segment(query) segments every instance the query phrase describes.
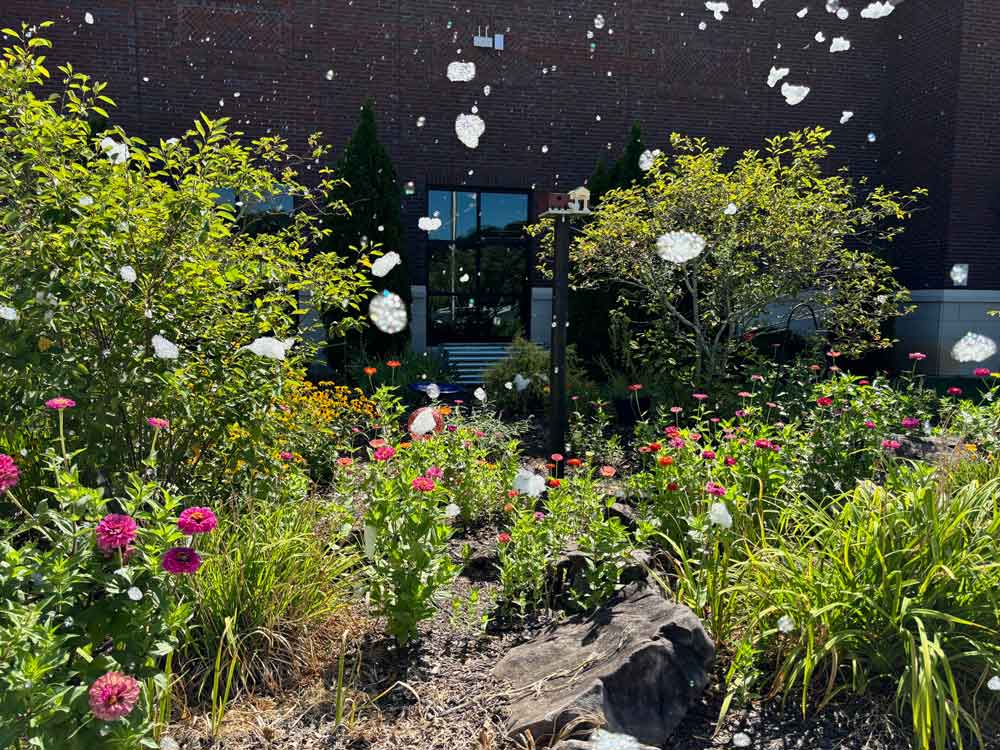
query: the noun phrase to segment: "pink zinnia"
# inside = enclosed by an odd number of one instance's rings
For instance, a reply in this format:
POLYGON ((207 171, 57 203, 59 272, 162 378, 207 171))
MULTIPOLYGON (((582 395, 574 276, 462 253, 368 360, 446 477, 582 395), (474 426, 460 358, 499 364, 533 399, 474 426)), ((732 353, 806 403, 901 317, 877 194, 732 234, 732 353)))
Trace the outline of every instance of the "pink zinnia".
POLYGON ((168 550, 163 556, 161 564, 162 568, 169 573, 174 574, 193 574, 201 567, 201 558, 193 548, 187 547, 176 547, 168 550))
POLYGON ((714 460, 716 457, 716 453, 711 450, 704 450, 701 455, 703 459, 708 460, 714 460))
POLYGON ((888 440, 883 440, 881 444, 884 449, 891 451, 895 451, 901 447, 901 443, 895 440, 887 439, 888 440))
POLYGON ((511 540, 511 535, 506 532, 502 532, 498 534, 497 539, 498 543, 503 544, 508 544, 511 540))
POLYGON ((858 385, 861 386, 866 386, 870 385, 870 381, 866 379, 862 379, 858 381, 858 385))
POLYGON ((154 417, 149 417, 146 421, 149 426, 155 429, 164 430, 169 429, 170 423, 168 420, 162 418, 154 417))
POLYGON ((118 514, 108 514, 98 523, 95 531, 99 548, 105 551, 127 547, 137 536, 137 525, 134 519, 128 515, 118 514))
POLYGON ((382 438, 376 438, 369 441, 369 446, 376 449, 387 445, 387 441, 382 438))
POLYGON ((140 694, 140 683, 132 677, 119 672, 108 672, 100 677, 93 683, 88 692, 90 708, 95 717, 104 721, 113 721, 128 715, 136 705, 140 694))
POLYGON ((721 419, 717 417, 712 417, 708 420, 713 424, 717 424, 721 422, 721 419))
POLYGON ((739 418, 743 418, 747 416, 747 411, 743 409, 739 409, 734 412, 735 416, 739 418))
POLYGON ((947 391, 948 395, 954 396, 958 396, 962 395, 962 388, 953 386, 948 388, 947 391))
POLYGON ((690 434, 689 432, 689 439, 696 442, 700 440, 702 436, 700 433, 695 432, 691 432, 690 434))
POLYGON ((974 375, 978 377, 988 377, 991 373, 990 369, 982 367, 974 369, 974 375))
POLYGON ((65 397, 56 397, 45 402, 46 407, 53 410, 61 410, 76 407, 76 402, 69 398, 65 397))
POLYGON ((433 479, 425 476, 418 476, 412 480, 411 484, 414 489, 420 492, 429 492, 433 490, 436 485, 433 479))
POLYGON ((736 395, 741 398, 748 398, 752 397, 752 393, 745 391, 741 391, 736 395))
POLYGON ((831 406, 833 402, 832 398, 828 397, 821 397, 816 399, 816 404, 822 407, 826 407, 831 406))
POLYGON ((536 522, 540 522, 545 519, 545 515, 544 513, 539 511, 534 513, 534 519, 536 522))
POLYGON ((869 429, 874 429, 876 426, 875 422, 871 420, 867 420, 864 422, 864 426, 869 429))
POLYGON ((716 483, 710 481, 705 485, 705 490, 708 494, 719 497, 724 496, 726 492, 726 488, 716 483))
POLYGON ((609 465, 605 465, 600 468, 599 472, 603 477, 608 478, 615 476, 616 472, 615 468, 609 465))
POLYGON ((684 448, 685 442, 683 438, 679 436, 675 436, 670 439, 670 444, 672 448, 677 449, 684 448))
POLYGON ((192 507, 184 510, 180 515, 177 524, 181 531, 186 534, 190 535, 210 532, 217 527, 217 519, 212 510, 206 507, 192 507))
POLYGON ((353 459, 349 457, 341 457, 337 459, 337 464, 342 467, 350 467, 353 463, 353 459))
POLYGON ((0 454, 0 493, 3 493, 12 488, 18 483, 19 477, 19 470, 13 459, 8 455, 4 454, 0 454))
POLYGON ((562 454, 557 453, 553 453, 550 457, 552 461, 558 463, 562 461, 563 461, 564 457, 562 454))
POLYGON ((453 424, 449 424, 446 428, 448 432, 454 432, 457 430, 457 426, 453 424))
POLYGON ((383 445, 374 451, 374 459, 378 461, 387 461, 395 456, 396 452, 394 448, 387 445, 383 445))
POLYGON ((764 382, 764 378, 762 375, 758 374, 752 374, 750 380, 756 382, 764 382))
POLYGON ((671 407, 670 408, 670 412, 674 414, 678 414, 682 412, 683 411, 682 407, 677 406, 673 406, 671 407))
POLYGON ((724 460, 725 465, 728 466, 732 466, 736 464, 736 460, 735 457, 731 456, 726 456, 724 460))
POLYGON ((911 352, 908 356, 910 360, 916 361, 920 361, 926 359, 927 355, 921 352, 911 352))
POLYGON ((707 399, 709 395, 702 393, 693 393, 691 397, 699 401, 703 401, 707 399))
POLYGON ((632 392, 636 392, 642 389, 644 385, 636 383, 638 384, 632 384, 628 386, 628 390, 632 392))
POLYGON ((432 466, 425 471, 424 476, 425 476, 431 479, 438 480, 442 479, 444 475, 444 471, 440 468, 436 466, 432 466))
POLYGON ((766 406, 773 409, 774 408, 778 408, 778 404, 774 402, 766 402, 766 406))
POLYGON ((838 351, 837 351, 832 350, 827 352, 827 355, 831 357, 832 358, 836 358, 838 357, 842 354, 838 351))
POLYGON ((906 417, 901 420, 901 423, 904 428, 911 429, 919 427, 920 423, 919 419, 911 417, 906 417))
POLYGON ((764 439, 757 439, 754 444, 756 448, 766 449, 770 449, 772 445, 771 441, 764 439))

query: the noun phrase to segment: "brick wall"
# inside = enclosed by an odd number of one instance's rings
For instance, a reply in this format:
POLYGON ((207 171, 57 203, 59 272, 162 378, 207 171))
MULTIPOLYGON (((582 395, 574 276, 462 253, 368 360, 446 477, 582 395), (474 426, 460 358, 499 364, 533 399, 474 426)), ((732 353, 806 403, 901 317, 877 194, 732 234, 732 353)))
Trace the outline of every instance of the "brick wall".
MULTIPOLYGON (((110 82, 109 94, 119 102, 117 118, 128 130, 148 138, 171 136, 186 128, 199 111, 230 116, 247 134, 282 133, 300 150, 308 132, 319 130, 337 147, 351 134, 363 98, 375 98, 381 131, 403 181, 413 180, 419 190, 403 204, 415 281, 422 281, 422 237, 415 224, 425 210, 426 183, 568 189, 586 180, 603 148, 617 152, 633 119, 641 121, 649 146, 664 146, 671 130, 701 135, 737 150, 758 146, 766 135, 818 123, 833 129, 838 164, 849 164, 853 175, 905 187, 922 184, 932 188, 932 209, 922 215, 895 251, 909 283, 940 286, 944 257, 966 257, 996 233, 995 197, 980 194, 993 166, 978 156, 992 133, 965 134, 982 126, 985 104, 994 118, 998 111, 987 93, 995 75, 997 23, 986 10, 990 0, 964 0, 974 23, 961 24, 961 1, 942 11, 940 0, 907 0, 886 20, 861 20, 858 1, 846 21, 825 12, 823 0, 768 0, 756 11, 748 0, 730 1, 733 11, 717 22, 699 0, 484 0, 470 5, 439 0, 4 0, 0 24, 53 19, 51 62, 70 60, 79 69, 110 82), (787 81, 813 87, 805 101, 793 108, 765 81, 772 64, 793 69, 787 81), (476 106, 487 125, 478 150, 469 150, 456 139, 453 120, 476 106), (479 73, 472 83, 451 83, 444 77, 449 61, 475 61, 479 73), (472 35, 487 28, 506 35, 506 51, 473 49, 472 35), (974 77, 978 86, 956 98, 958 46, 963 52, 962 82, 974 77), (833 55, 828 51, 833 36, 849 37, 853 49, 833 55), (949 251, 946 228, 974 219, 977 231, 954 231, 949 251), (843 109, 856 113, 846 125, 838 124, 843 109), (597 14, 605 16, 604 28, 594 28, 597 14), (960 168, 949 178, 952 154, 960 168), (973 184, 958 178, 975 173, 973 184), (83 23, 88 10, 96 23, 83 23)), ((1000 270, 980 274, 974 264, 972 283, 1000 284, 1000 270)))

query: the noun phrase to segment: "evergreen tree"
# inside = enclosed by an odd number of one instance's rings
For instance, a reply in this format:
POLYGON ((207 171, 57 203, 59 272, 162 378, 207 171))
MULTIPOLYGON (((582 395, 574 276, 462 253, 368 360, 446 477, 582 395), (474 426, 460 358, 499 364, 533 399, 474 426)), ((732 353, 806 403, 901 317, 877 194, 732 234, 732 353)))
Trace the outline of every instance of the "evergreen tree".
MULTIPOLYGON (((403 236, 400 213, 401 192, 394 167, 388 153, 379 140, 373 103, 368 99, 361 109, 360 121, 336 164, 334 177, 345 182, 332 191, 331 199, 344 201, 350 212, 330 212, 325 217, 325 226, 332 231, 325 248, 352 260, 365 253, 371 245, 381 245, 383 252, 397 251, 405 259, 387 275, 375 280, 378 290, 386 289, 399 295, 409 304, 411 300, 410 283, 402 243, 403 236)), ((370 326, 360 337, 347 345, 363 346, 372 355, 401 351, 407 342, 407 333, 387 335, 370 326)))
POLYGON ((639 159, 645 149, 642 139, 641 125, 637 122, 632 125, 624 151, 621 156, 609 170, 606 159, 603 154, 588 182, 593 204, 598 202, 605 193, 612 189, 628 187, 642 180, 643 173, 639 166, 639 159))

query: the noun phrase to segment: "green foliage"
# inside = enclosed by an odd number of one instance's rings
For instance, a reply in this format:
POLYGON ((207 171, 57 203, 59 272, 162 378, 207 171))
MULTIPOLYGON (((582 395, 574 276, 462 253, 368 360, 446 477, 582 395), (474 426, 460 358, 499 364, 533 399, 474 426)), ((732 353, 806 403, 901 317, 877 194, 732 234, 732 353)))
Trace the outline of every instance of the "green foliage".
MULTIPOLYGON (((823 324, 847 354, 890 345, 879 329, 884 320, 901 313, 908 294, 892 276, 891 268, 874 253, 880 243, 891 241, 901 230, 899 222, 907 218, 923 189, 907 195, 851 181, 844 173, 824 174, 824 163, 832 151, 827 130, 814 128, 768 139, 765 151, 747 151, 730 170, 725 168, 726 148, 711 148, 704 139, 672 135, 673 155, 659 156, 641 184, 607 193, 571 250, 574 283, 582 287, 599 287, 610 282, 623 285, 654 324, 641 331, 642 351, 651 368, 666 368, 670 356, 683 355, 681 363, 695 383, 714 383, 749 346, 744 334, 767 327, 769 307, 807 297, 823 315, 823 324), (695 232, 707 241, 705 251, 680 265, 657 256, 657 239, 667 232, 695 232), (724 212, 730 202, 737 206, 735 215, 724 212)), ((548 232, 545 224, 535 227, 536 232, 548 232)))
MULTIPOLYGON (((516 338, 512 343, 507 357, 490 367, 484 375, 485 385, 494 407, 509 415, 523 415, 545 409, 548 402, 548 384, 551 354, 539 345, 521 338, 516 338), (522 389, 516 385, 518 375, 530 382, 522 389)), ((586 377, 573 348, 569 347, 567 354, 567 389, 569 394, 588 399, 596 394, 596 388, 586 377)))
POLYGON ((189 693, 204 699, 212 681, 214 661, 222 644, 229 643, 226 663, 236 661, 235 694, 277 690, 285 680, 313 667, 316 651, 333 644, 332 622, 350 601, 361 559, 347 542, 352 520, 347 510, 308 493, 309 485, 302 473, 289 472, 280 484, 280 493, 241 510, 233 508, 221 515, 219 531, 205 541, 207 560, 193 586, 194 619, 192 636, 181 649, 179 666, 189 693))
POLYGON ((593 173, 587 183, 591 193, 592 203, 596 204, 608 191, 620 188, 628 188, 641 182, 644 174, 639 165, 640 157, 645 149, 642 139, 641 125, 636 121, 631 127, 624 151, 617 161, 609 168, 607 164, 606 155, 602 155, 593 173))
MULTIPOLYGON (((111 105, 102 85, 64 65, 61 100, 42 94, 49 75, 37 53, 49 42, 8 30, 12 43, 0 61, 0 195, 0 303, 16 310, 17 320, 0 322, 0 405, 5 415, 3 433, 16 424, 31 455, 52 436, 49 422, 38 420, 39 403, 55 395, 71 395, 80 406, 68 420, 83 443, 102 449, 81 455, 83 476, 115 478, 140 466, 153 436, 144 426, 145 416, 167 417, 183 439, 164 439, 160 446, 161 476, 190 487, 200 478, 210 485, 238 460, 259 465, 271 460, 268 450, 233 457, 226 432, 235 424, 256 436, 258 449, 276 436, 268 420, 282 392, 282 365, 244 349, 259 336, 296 340, 288 355, 294 365, 311 357, 299 295, 308 291, 314 304, 347 310, 336 333, 360 326, 360 303, 369 288, 368 276, 335 254, 309 255, 329 232, 319 226, 317 205, 327 203, 334 181, 326 169, 317 188, 298 182, 297 162, 279 137, 266 137, 247 142, 222 119, 199 118, 180 138, 149 144, 116 128, 98 132, 91 122, 111 105), (289 195, 296 207, 264 233, 257 221, 275 196, 289 195), (158 336, 177 347, 176 359, 157 348, 158 336), (194 449, 206 460, 186 464, 194 449)), ((310 159, 321 159, 328 149, 312 138, 310 159)))
MULTIPOLYGON (((397 294, 409 303, 411 299, 409 271, 406 267, 400 211, 402 195, 394 165, 378 136, 374 105, 369 99, 362 107, 358 124, 337 162, 335 172, 340 180, 331 190, 333 209, 324 215, 324 226, 331 232, 322 249, 334 252, 338 256, 364 263, 364 254, 376 248, 399 252, 404 261, 395 266, 386 276, 377 280, 379 290, 385 288, 397 294)), ((398 350, 408 334, 389 335, 370 327, 349 339, 356 345, 375 356, 398 350)), ((344 312, 334 307, 332 320, 338 319, 344 312)))
POLYGON ((53 485, 36 504, 0 519, 0 745, 5 747, 72 748, 156 746, 151 739, 154 717, 149 707, 169 689, 160 659, 174 651, 192 613, 190 604, 182 601, 186 585, 160 568, 161 556, 173 546, 186 544, 175 523, 184 499, 134 475, 127 477, 121 497, 108 498, 102 491, 82 485, 77 470, 66 457, 49 454, 47 461, 53 485), (121 672, 142 683, 140 700, 124 719, 108 722, 91 715, 87 693, 94 681, 109 672, 121 672), (127 548, 103 550, 96 543, 95 524, 108 513, 128 514, 138 523, 138 536, 127 548))

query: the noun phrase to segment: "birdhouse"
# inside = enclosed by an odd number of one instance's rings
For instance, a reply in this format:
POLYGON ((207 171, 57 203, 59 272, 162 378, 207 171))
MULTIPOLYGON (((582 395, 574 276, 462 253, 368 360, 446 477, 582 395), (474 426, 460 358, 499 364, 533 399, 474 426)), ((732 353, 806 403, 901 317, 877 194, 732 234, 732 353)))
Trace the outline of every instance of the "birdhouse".
POLYGON ((569 200, 569 209, 582 212, 589 212, 589 202, 591 195, 590 191, 586 187, 582 186, 569 192, 568 196, 569 200))

